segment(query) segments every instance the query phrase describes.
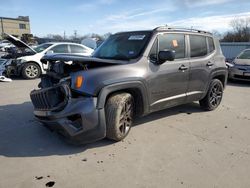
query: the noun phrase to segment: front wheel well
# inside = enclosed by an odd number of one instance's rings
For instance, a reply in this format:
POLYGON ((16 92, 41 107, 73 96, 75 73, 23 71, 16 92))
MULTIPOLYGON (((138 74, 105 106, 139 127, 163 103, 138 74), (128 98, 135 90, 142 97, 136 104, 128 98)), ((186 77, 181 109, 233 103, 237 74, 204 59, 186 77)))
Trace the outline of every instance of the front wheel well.
POLYGON ((129 89, 124 89, 112 92, 107 95, 105 105, 107 101, 110 97, 111 96, 115 94, 122 93, 128 93, 132 95, 134 99, 135 115, 136 117, 140 116, 144 114, 144 105, 142 91, 141 93, 140 89, 136 88, 127 88, 129 89))

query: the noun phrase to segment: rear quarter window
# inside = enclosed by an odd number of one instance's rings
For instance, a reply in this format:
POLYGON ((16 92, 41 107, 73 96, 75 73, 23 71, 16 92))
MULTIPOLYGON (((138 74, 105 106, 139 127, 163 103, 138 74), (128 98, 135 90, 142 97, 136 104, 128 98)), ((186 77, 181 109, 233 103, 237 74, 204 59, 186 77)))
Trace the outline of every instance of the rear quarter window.
POLYGON ((71 53, 85 53, 86 51, 86 49, 80 46, 76 45, 70 45, 71 51, 71 53))
POLYGON ((69 53, 68 46, 68 45, 67 45, 62 44, 58 45, 52 48, 51 50, 55 53, 69 53))
POLYGON ((215 49, 214 41, 213 38, 209 37, 208 38, 208 45, 209 49, 208 52, 210 53, 214 51, 215 49))
POLYGON ((192 57, 201 57, 207 55, 208 50, 207 48, 206 37, 204 36, 195 35, 191 35, 189 36, 190 40, 190 52, 191 50, 190 55, 192 57))

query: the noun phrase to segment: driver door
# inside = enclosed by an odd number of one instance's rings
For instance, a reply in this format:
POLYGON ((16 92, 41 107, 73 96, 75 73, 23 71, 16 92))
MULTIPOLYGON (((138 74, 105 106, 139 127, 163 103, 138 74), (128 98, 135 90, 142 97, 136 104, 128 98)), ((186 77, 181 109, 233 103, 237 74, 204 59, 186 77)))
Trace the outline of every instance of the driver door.
POLYGON ((149 77, 148 82, 150 106, 150 110, 151 112, 174 106, 185 103, 186 99, 186 93, 188 88, 189 70, 189 60, 187 57, 187 42, 185 34, 179 33, 162 33, 164 34, 159 34, 153 46, 149 55, 149 77), (159 51, 163 51, 166 50, 175 50, 175 61, 167 61, 160 65, 156 63, 158 56, 159 51))

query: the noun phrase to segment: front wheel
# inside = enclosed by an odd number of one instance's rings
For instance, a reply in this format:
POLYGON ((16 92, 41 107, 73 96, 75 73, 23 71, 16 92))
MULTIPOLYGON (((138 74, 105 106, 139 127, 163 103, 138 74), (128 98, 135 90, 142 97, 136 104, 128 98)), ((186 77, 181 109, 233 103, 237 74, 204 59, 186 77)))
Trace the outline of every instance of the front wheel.
POLYGON ((128 134, 131 128, 133 120, 134 114, 134 100, 131 94, 127 93, 118 93, 120 94, 115 94, 110 97, 109 98, 105 106, 106 122, 107 130, 106 134, 107 138, 117 141, 123 140, 128 134))
POLYGON ((223 94, 223 85, 221 81, 217 79, 213 79, 210 84, 208 91, 206 95, 203 99, 199 101, 200 105, 203 109, 211 111, 217 108, 221 102, 223 94))
POLYGON ((23 66, 22 73, 23 78, 28 79, 34 79, 39 77, 41 73, 41 69, 39 65, 35 63, 27 63, 23 66))

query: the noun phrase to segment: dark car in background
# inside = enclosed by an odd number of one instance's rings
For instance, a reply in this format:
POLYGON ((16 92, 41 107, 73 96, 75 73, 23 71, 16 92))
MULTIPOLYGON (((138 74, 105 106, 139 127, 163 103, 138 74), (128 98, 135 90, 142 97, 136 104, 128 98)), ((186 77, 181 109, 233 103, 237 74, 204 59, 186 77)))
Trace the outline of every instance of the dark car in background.
POLYGON ((227 63, 227 64, 229 71, 229 79, 236 80, 243 80, 250 81, 250 49, 246 49, 240 53, 231 63, 227 63))

